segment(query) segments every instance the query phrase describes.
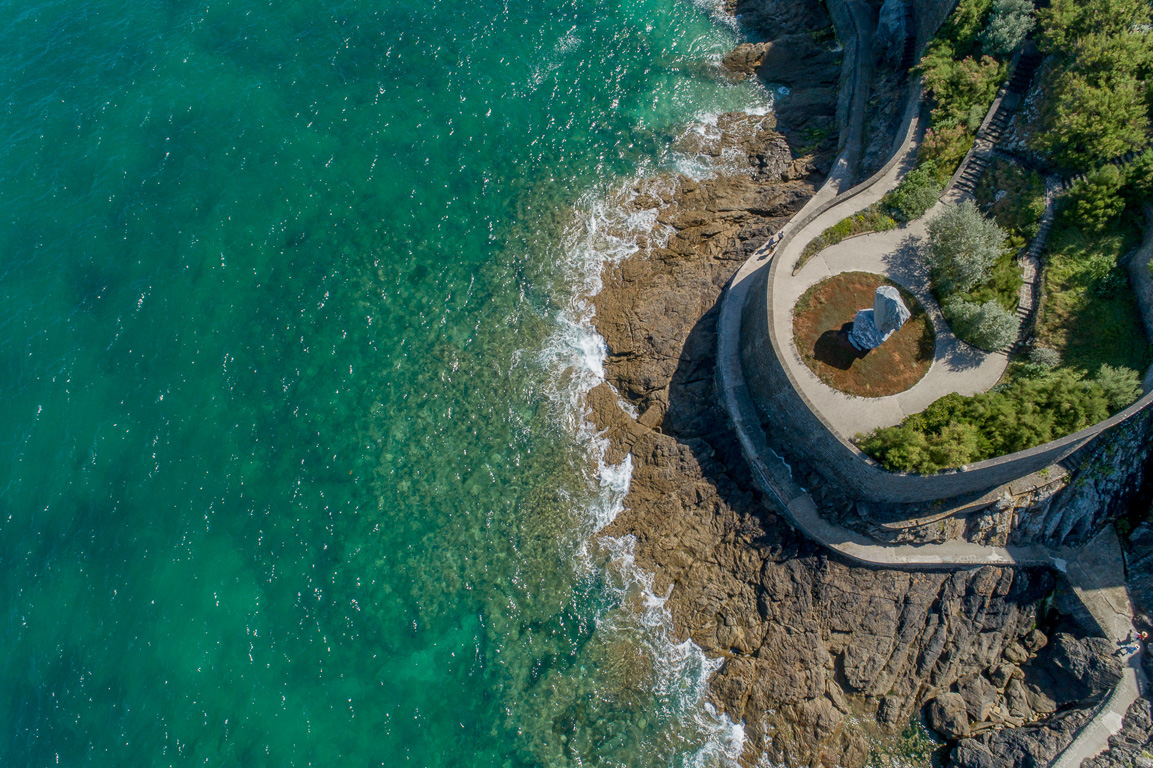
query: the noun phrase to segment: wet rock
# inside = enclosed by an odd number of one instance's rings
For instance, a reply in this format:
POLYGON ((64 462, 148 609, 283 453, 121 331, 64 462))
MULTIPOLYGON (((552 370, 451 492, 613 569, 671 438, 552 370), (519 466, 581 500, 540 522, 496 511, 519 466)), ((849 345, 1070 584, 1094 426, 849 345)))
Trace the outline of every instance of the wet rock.
POLYGON ((933 729, 946 738, 959 739, 969 735, 969 723, 966 703, 963 697, 957 693, 950 692, 937 696, 928 703, 927 716, 929 724, 933 729))

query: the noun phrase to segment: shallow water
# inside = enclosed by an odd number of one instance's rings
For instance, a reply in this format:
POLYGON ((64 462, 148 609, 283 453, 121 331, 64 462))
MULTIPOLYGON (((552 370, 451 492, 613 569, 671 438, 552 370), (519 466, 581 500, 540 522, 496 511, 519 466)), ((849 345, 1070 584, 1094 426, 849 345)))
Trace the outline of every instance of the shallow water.
POLYGON ((671 0, 224 2, 37 0, 0 16, 0 73, 7 95, 0 110, 0 453, 0 712, 3 765, 629 765, 724 765, 741 735, 702 703, 709 664, 693 646, 670 640, 666 614, 630 561, 627 542, 592 542, 627 488, 628 467, 603 468, 575 396, 596 381, 601 352, 579 295, 596 286, 600 260, 629 252, 626 222, 606 236, 605 194, 633 178, 676 165, 673 138, 699 114, 764 106, 764 95, 711 74, 737 33, 706 4, 671 0))

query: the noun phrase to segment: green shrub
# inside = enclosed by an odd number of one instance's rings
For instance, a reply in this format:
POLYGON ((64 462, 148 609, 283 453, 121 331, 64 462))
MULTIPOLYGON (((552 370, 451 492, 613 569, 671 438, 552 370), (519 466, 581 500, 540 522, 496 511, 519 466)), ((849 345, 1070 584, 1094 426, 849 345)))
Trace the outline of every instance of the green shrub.
POLYGON ((989 352, 1005 348, 1015 340, 1019 331, 1019 320, 1015 315, 1008 312, 996 301, 989 301, 979 304, 955 297, 946 301, 942 309, 956 336, 967 343, 989 352))
POLYGON ((928 223, 929 238, 928 259, 934 284, 939 293, 945 296, 970 290, 981 283, 1001 255, 1006 236, 996 223, 985 218, 971 201, 967 200, 958 205, 948 207, 928 223))
POLYGON ((1082 169, 1093 167, 1147 143, 1150 125, 1147 81, 1153 64, 1153 33, 1150 29, 1150 7, 1147 0, 1059 0, 1039 14, 1042 50, 1055 56, 1046 78, 1041 106, 1043 126, 1030 145, 1064 167, 1082 169))
POLYGON ((979 304, 994 301, 1009 313, 1014 312, 1019 304, 1022 281, 1021 270, 1015 256, 1016 250, 1008 249, 1003 251, 994 263, 983 282, 966 292, 953 294, 952 298, 957 298, 979 304))
POLYGON ((1030 350, 1029 357, 1030 363, 1037 365, 1043 368, 1050 369, 1058 367, 1061 361, 1060 354, 1054 349, 1042 346, 1035 346, 1030 350))
POLYGON ((1029 0, 994 0, 988 23, 981 35, 982 46, 985 53, 995 56, 1006 56, 1016 49, 1024 40, 1035 24, 1033 2, 1029 0))
POLYGON ((1103 364, 1095 376, 1094 381, 1102 388, 1108 401, 1110 409, 1114 411, 1119 411, 1131 404, 1140 396, 1142 389, 1141 381, 1138 372, 1129 368, 1116 368, 1107 364, 1103 364))
POLYGON ((905 176, 897 187, 885 195, 880 204, 890 211, 895 220, 906 222, 922 217, 937 201, 942 187, 937 180, 937 166, 931 162, 921 162, 905 176))
POLYGON ((993 4, 992 0, 960 0, 953 11, 942 25, 936 42, 946 43, 958 57, 968 55, 974 51, 979 36, 985 26, 988 15, 993 4))
POLYGON ((1075 183, 1070 191, 1068 203, 1063 212, 1063 216, 1067 223, 1090 232, 1103 232, 1124 209, 1125 203, 1121 193, 1125 178, 1119 168, 1113 165, 1106 165, 1089 173, 1086 178, 1075 183))
POLYGON ((972 463, 1033 447, 1102 421, 1109 416, 1109 399, 1099 382, 1085 380, 1080 372, 1069 369, 1058 369, 1036 377, 1017 377, 996 390, 968 397, 951 394, 937 400, 921 413, 909 417, 896 426, 876 430, 858 440, 861 449, 892 470, 927 474, 944 468, 972 463))
POLYGON ((946 48, 930 51, 920 64, 924 85, 936 103, 931 114, 933 127, 937 129, 962 125, 970 131, 976 131, 993 101, 999 86, 1006 73, 1006 66, 991 56, 983 56, 980 60, 970 57, 958 61, 946 48))

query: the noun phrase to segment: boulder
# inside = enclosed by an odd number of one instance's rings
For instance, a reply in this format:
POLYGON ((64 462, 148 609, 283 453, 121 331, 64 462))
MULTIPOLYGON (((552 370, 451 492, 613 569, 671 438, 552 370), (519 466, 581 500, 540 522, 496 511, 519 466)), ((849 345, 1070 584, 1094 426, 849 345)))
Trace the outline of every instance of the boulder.
POLYGON ((983 676, 978 674, 973 676, 958 686, 958 691, 966 703, 968 718, 971 723, 977 723, 985 721, 997 703, 998 697, 997 689, 983 676))
POLYGON ((927 715, 929 724, 936 731, 947 738, 956 739, 967 737, 969 733, 969 725, 966 702, 959 693, 950 692, 937 696, 929 702, 927 715))
POLYGON ((985 745, 972 739, 967 739, 958 743, 951 755, 951 764, 960 768, 999 768, 1003 764, 998 761, 985 745))
POLYGON ((1108 695, 1121 679, 1122 673, 1121 662, 1112 655, 1113 645, 1103 638, 1092 637, 1079 639, 1067 633, 1062 632, 1055 635, 1028 670, 1027 679, 1057 706, 1090 700, 1108 695))
POLYGON ((911 313, 904 303, 899 292, 894 286, 882 285, 875 292, 873 311, 873 321, 878 331, 885 337, 899 329, 909 318, 911 313))

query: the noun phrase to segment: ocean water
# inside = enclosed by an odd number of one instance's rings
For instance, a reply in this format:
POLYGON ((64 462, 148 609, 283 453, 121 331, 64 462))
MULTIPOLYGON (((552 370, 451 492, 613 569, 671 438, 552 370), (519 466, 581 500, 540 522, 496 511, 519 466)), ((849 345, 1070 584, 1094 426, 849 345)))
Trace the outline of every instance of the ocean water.
POLYGON ((0 13, 0 641, 0 766, 726 766, 740 747, 740 728, 712 712, 703 698, 711 661, 672 637, 662 602, 630 560, 629 542, 596 539, 627 491, 629 466, 604 467, 578 395, 597 381, 603 351, 587 320, 601 262, 629 253, 632 222, 606 202, 614 189, 681 163, 672 143, 694 121, 728 109, 765 108, 765 94, 715 77, 715 64, 739 34, 712 6, 680 0, 279 0, 28 0, 0 13))

